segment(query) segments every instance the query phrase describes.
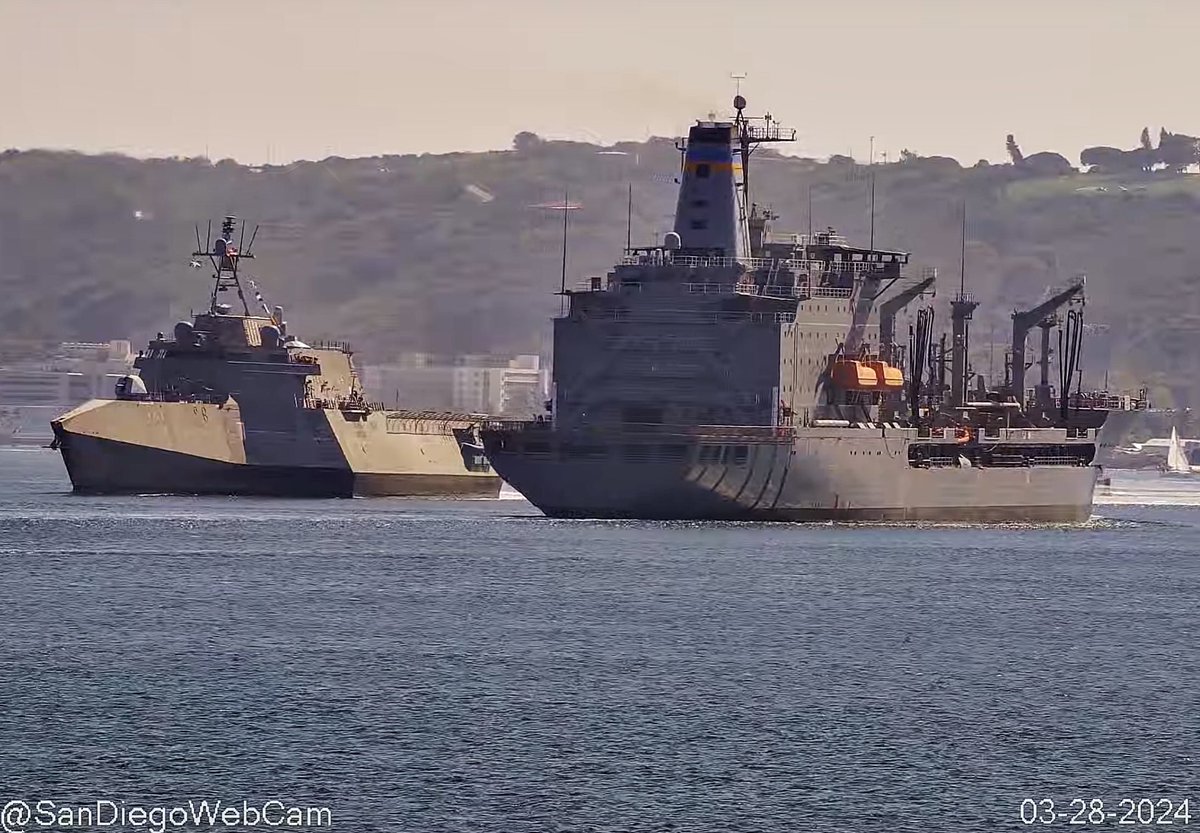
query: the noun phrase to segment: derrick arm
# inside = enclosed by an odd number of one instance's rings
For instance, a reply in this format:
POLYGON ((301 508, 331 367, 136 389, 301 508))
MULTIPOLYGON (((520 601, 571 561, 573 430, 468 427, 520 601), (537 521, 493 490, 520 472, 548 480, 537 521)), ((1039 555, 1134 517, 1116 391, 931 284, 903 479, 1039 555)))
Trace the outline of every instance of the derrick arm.
POLYGON ((1025 356, 1025 343, 1028 332, 1048 315, 1082 293, 1085 282, 1080 278, 1067 288, 1032 309, 1025 311, 1015 311, 1012 315, 1013 322, 1011 372, 1012 377, 1010 394, 1020 399, 1024 396, 1024 381, 1026 365, 1025 356))
POLYGON ((879 304, 879 315, 880 343, 881 349, 888 351, 888 355, 883 358, 891 362, 895 357, 891 355, 895 341, 895 319, 899 311, 930 289, 936 281, 936 275, 930 275, 919 282, 898 293, 894 296, 879 304))

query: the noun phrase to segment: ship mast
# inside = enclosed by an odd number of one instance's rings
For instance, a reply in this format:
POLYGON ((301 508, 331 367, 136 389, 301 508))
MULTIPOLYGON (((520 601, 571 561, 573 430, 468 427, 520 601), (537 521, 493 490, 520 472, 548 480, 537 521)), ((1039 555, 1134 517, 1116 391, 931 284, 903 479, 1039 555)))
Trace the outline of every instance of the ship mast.
POLYGON ((750 244, 749 221, 750 199, 749 180, 750 156, 759 145, 770 142, 794 142, 796 133, 795 129, 784 129, 773 119, 770 113, 763 114, 761 126, 754 125, 751 118, 744 115, 746 100, 739 92, 734 98, 733 103, 736 113, 734 124, 734 137, 741 160, 741 174, 740 181, 735 181, 735 187, 738 194, 738 236, 747 256, 754 256, 750 244))
MULTIPOLYGON (((192 254, 192 258, 207 257, 214 268, 213 278, 214 282, 210 303, 210 314, 218 314, 218 294, 233 289, 242 303, 245 317, 251 315, 249 304, 246 298, 239 275, 239 264, 242 259, 253 259, 254 255, 250 251, 257 234, 257 225, 252 234, 249 245, 243 250, 241 243, 245 240, 245 221, 241 222, 238 243, 234 244, 234 235, 239 219, 231 215, 223 218, 220 236, 213 241, 210 222, 205 246, 200 246, 199 229, 197 225, 196 230, 197 249, 192 254)), ((200 266, 194 259, 193 265, 200 266)))

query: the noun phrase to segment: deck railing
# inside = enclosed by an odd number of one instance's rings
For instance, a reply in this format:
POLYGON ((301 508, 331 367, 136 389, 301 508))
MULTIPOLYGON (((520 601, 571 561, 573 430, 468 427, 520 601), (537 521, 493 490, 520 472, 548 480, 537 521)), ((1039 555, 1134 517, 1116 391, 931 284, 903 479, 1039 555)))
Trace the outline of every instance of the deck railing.
POLYGON ((621 261, 621 265, 667 266, 678 266, 690 268, 727 268, 741 266, 749 270, 767 269, 819 273, 823 272, 858 273, 880 271, 895 264, 876 261, 831 261, 791 258, 780 259, 770 258, 711 256, 703 255, 684 255, 665 251, 659 254, 635 253, 625 255, 621 261))

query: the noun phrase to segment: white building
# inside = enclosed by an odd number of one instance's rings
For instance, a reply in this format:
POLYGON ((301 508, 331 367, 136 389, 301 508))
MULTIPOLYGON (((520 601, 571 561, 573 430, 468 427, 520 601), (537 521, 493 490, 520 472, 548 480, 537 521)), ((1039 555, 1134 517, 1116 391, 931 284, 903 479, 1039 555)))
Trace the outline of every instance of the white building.
POLYGON ((548 398, 549 372, 541 367, 540 357, 532 355, 517 356, 505 370, 501 384, 501 395, 498 411, 502 416, 529 417, 545 413, 545 403, 548 398))
POLYGON ((66 342, 60 345, 51 356, 27 360, 0 367, 0 442, 47 442, 51 435, 49 424, 50 420, 71 408, 92 398, 113 398, 117 380, 129 372, 134 357, 128 340, 116 340, 105 343, 66 342))
POLYGON ((526 417, 543 412, 548 386, 548 373, 541 368, 540 358, 532 354, 513 357, 475 354, 442 359, 422 354, 405 354, 394 364, 365 366, 361 377, 371 400, 382 402, 385 406, 417 410, 448 410, 463 413, 526 417))

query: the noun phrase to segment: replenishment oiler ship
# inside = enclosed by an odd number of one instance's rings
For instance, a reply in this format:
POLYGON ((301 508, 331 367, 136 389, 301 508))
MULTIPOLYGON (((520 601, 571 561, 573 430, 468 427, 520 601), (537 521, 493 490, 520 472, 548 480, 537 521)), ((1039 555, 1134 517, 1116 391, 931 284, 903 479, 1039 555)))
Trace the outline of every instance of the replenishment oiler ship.
POLYGON ((253 312, 240 272, 240 263, 251 258, 254 234, 245 252, 234 241, 237 218, 225 217, 219 237, 198 245, 191 265, 213 264, 213 287, 208 310, 176 325, 171 339, 160 333, 135 360, 136 373, 118 380, 115 400, 92 400, 53 420, 53 447, 60 449, 75 491, 87 493, 162 493, 339 497, 372 495, 496 497, 502 483, 487 461, 478 437, 479 416, 383 408, 366 401, 347 344, 306 344, 288 331, 281 307, 270 308, 255 288, 253 312), (222 301, 224 293, 237 293, 238 311, 222 301))
MULTIPOLYGON (((554 322, 553 392, 547 416, 529 422, 490 422, 481 435, 490 460, 500 475, 548 516, 601 518, 1018 522, 1081 522, 1089 517, 1099 468, 1094 464, 1104 412, 1072 410, 1069 394, 1039 413, 1025 410, 1021 383, 1004 390, 969 385, 968 326, 977 304, 962 290, 951 302, 952 342, 933 338, 933 307, 918 309, 906 346, 895 341, 897 311, 931 291, 936 275, 905 276, 908 253, 852 245, 831 229, 814 235, 773 234, 770 214, 750 202, 750 154, 762 144, 795 139, 774 121, 744 116, 745 100, 738 95, 732 119, 697 122, 686 139, 673 231, 658 246, 630 249, 606 279, 592 278, 583 290, 565 290, 567 308, 554 322)), ((1081 317, 1073 310, 1067 319, 1061 391, 1069 391, 1076 374, 1081 317)), ((1054 302, 1064 306, 1076 292, 1054 302)))

